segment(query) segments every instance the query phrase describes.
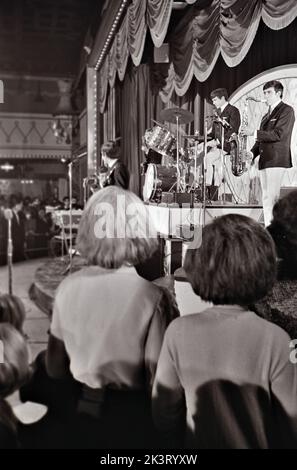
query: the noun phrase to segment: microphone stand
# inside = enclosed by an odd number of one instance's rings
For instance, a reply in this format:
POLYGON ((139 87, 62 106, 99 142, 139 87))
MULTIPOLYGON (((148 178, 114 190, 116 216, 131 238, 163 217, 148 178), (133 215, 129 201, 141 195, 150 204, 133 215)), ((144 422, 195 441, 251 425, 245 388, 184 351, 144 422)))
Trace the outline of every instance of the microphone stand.
POLYGON ((177 176, 177 191, 178 193, 181 192, 181 178, 179 164, 179 116, 180 115, 176 114, 176 158, 177 176))
POLYGON ((12 294, 12 264, 13 252, 12 233, 12 229, 11 218, 12 217, 8 218, 8 234, 7 251, 7 255, 8 275, 8 291, 11 296, 12 294))
POLYGON ((225 131, 223 123, 221 126, 221 154, 222 170, 223 188, 223 196, 222 201, 223 199, 223 204, 225 204, 225 164, 226 163, 225 160, 224 145, 225 137, 225 131))
POLYGON ((72 270, 72 260, 73 256, 72 251, 73 242, 72 237, 73 232, 72 227, 72 184, 73 164, 73 160, 71 160, 68 165, 69 188, 69 203, 70 201, 69 208, 69 222, 70 228, 69 232, 70 236, 69 245, 69 271, 71 274, 72 270))
POLYGON ((204 124, 204 140, 203 159, 202 165, 203 185, 203 210, 202 208, 203 214, 203 227, 205 226, 206 216, 206 172, 207 168, 206 165, 207 145, 207 119, 205 119, 204 124))

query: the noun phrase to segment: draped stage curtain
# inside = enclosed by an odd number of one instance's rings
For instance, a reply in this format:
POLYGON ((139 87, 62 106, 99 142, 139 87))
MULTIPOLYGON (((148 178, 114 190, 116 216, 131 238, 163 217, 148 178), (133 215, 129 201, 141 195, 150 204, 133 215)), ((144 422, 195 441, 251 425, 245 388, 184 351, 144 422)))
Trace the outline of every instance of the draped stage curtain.
MULTIPOLYGON (((186 0, 190 6, 185 12, 183 19, 174 30, 169 38, 170 48, 170 66, 166 84, 161 93, 161 99, 168 103, 174 91, 179 96, 184 96, 194 77, 201 82, 206 81, 211 74, 219 57, 223 58, 227 66, 232 68, 238 66, 246 56, 255 38, 261 19, 269 29, 277 30, 287 27, 297 16, 297 0, 196 0, 186 0)), ((160 47, 166 36, 173 5, 173 0, 132 0, 119 31, 116 35, 109 53, 99 72, 99 107, 101 112, 104 111, 108 87, 114 87, 116 74, 120 80, 124 79, 129 56, 136 67, 140 65, 147 33, 149 29, 154 46, 160 47)))
MULTIPOLYGON (((140 64, 146 35, 149 30, 154 45, 159 45, 164 40, 168 25, 168 17, 171 13, 172 4, 171 0, 132 0, 127 12, 106 59, 98 74, 99 89, 98 94, 99 108, 101 113, 105 112, 109 86, 116 88, 116 135, 122 137, 123 159, 127 164, 132 174, 131 189, 139 194, 142 184, 140 177, 140 164, 144 158, 141 148, 141 141, 146 129, 152 127, 152 119, 159 120, 161 108, 180 107, 194 112, 195 122, 182 127, 182 133, 192 133, 195 128, 203 132, 203 98, 208 97, 211 90, 218 87, 226 87, 230 94, 250 78, 272 67, 297 62, 296 44, 297 40, 297 4, 296 0, 220 0, 200 0, 196 2, 188 0, 189 5, 182 19, 167 38, 170 45, 170 69, 165 73, 166 81, 158 96, 152 82, 152 70, 162 65, 140 64)), ((170 128, 174 133, 174 126, 170 124, 170 128)))

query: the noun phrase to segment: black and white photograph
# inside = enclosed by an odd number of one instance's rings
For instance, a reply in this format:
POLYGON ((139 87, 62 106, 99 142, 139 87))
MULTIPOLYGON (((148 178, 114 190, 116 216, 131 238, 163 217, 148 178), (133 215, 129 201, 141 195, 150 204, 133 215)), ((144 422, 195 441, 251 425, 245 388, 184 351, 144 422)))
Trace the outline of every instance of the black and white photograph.
POLYGON ((74 450, 86 451, 92 465, 136 468, 145 465, 209 465, 215 451, 297 449, 297 3, 292 0, 0 0, 0 447, 17 457, 25 450, 68 450, 75 463, 74 450))

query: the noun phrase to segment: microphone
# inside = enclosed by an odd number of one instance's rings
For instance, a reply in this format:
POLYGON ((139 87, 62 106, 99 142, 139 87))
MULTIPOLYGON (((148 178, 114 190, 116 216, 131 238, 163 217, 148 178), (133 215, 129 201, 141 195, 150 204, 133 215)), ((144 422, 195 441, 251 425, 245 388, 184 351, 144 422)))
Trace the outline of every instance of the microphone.
POLYGON ((267 100, 265 99, 257 99, 251 96, 247 96, 246 99, 246 100, 250 100, 256 102, 267 103, 267 100))
POLYGON ((13 213, 11 209, 5 209, 4 212, 4 216, 6 220, 11 220, 13 217, 13 213))

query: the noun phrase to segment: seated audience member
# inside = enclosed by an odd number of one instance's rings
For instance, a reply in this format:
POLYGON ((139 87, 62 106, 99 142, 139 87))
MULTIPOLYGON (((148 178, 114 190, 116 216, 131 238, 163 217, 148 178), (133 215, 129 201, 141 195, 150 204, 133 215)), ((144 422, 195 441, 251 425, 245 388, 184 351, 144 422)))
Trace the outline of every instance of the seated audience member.
MULTIPOLYGON (((55 300, 46 358, 47 369, 50 376, 57 380, 73 376, 75 383, 81 386, 81 397, 77 405, 80 423, 71 427, 72 432, 79 432, 78 446, 121 447, 146 447, 151 445, 150 394, 158 358, 167 324, 179 314, 174 305, 170 305, 165 290, 138 276, 133 265, 146 260, 157 247, 156 233, 152 225, 147 208, 136 195, 115 186, 111 186, 97 192, 89 199, 81 219, 77 241, 78 250, 88 261, 88 266, 69 276, 59 286, 55 300), (107 206, 111 213, 106 213, 107 206)), ((65 408, 65 399, 62 404, 65 408)))
POLYGON ((62 204, 60 207, 57 208, 60 210, 69 210, 70 206, 70 201, 69 196, 65 196, 63 199, 62 204))
POLYGON ((46 213, 44 208, 40 207, 38 211, 36 222, 35 248, 37 255, 41 256, 44 255, 44 256, 48 254, 49 241, 52 234, 52 225, 51 215, 46 213))
POLYGON ((34 252, 35 247, 36 231, 36 213, 35 209, 29 206, 24 209, 24 214, 25 218, 24 222, 25 230, 25 240, 26 252, 26 256, 30 258, 34 252))
POLYGON ((9 323, 19 331, 22 332, 23 325, 25 318, 25 308, 23 303, 21 299, 14 295, 6 294, 2 294, 0 297, 0 323, 9 323))
POLYGON ((1 347, 4 354, 3 359, 0 363, 0 449, 14 449, 18 447, 17 429, 18 423, 9 404, 5 399, 8 396, 20 387, 20 385, 26 381, 29 375, 29 357, 27 345, 22 335, 11 325, 6 322, 0 325, 0 335, 1 347))
POLYGON ((105 179, 102 183, 103 187, 113 185, 118 186, 124 189, 128 189, 129 185, 130 175, 128 169, 124 163, 120 161, 120 148, 115 141, 109 141, 104 143, 101 148, 102 160, 104 164, 108 170, 105 179))
POLYGON ((168 447, 207 448, 256 448, 297 447, 297 367, 289 361, 290 347, 290 338, 281 328, 259 317, 246 306, 262 297, 272 288, 276 275, 276 255, 273 242, 266 230, 253 220, 241 215, 230 214, 218 218, 204 228, 201 247, 187 250, 184 267, 195 293, 204 300, 213 302, 214 306, 200 313, 181 317, 172 322, 167 329, 159 359, 153 391, 153 413, 155 422, 168 447))
POLYGON ((271 292, 263 299, 256 303, 253 308, 255 312, 267 320, 271 321, 282 327, 293 339, 297 338, 297 190, 294 190, 285 196, 277 201, 273 209, 273 218, 270 226, 267 228, 271 235, 276 245, 278 260, 278 269, 277 280, 271 292))
POLYGON ((72 209, 74 210, 78 210, 82 209, 82 207, 78 202, 78 200, 76 196, 73 196, 72 199, 72 209))

